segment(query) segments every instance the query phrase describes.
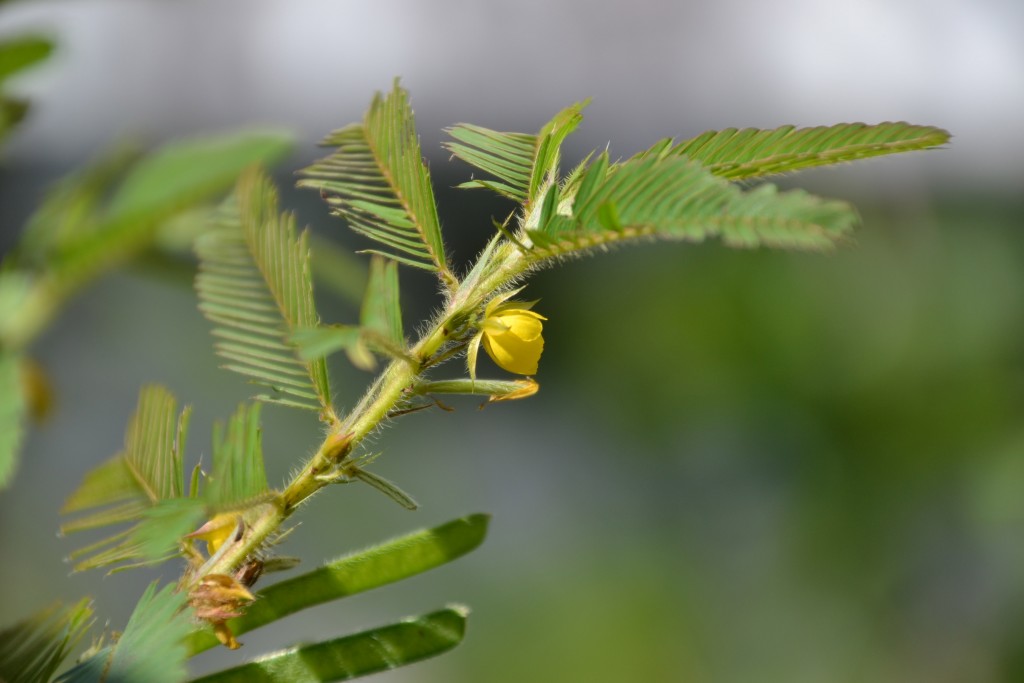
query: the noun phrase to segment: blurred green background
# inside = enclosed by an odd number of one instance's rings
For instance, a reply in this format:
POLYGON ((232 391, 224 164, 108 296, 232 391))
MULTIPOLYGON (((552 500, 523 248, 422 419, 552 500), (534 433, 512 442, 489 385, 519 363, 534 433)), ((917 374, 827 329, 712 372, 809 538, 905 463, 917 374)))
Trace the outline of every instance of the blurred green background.
MULTIPOLYGON (((358 117, 372 94, 400 73, 412 91, 453 257, 465 265, 508 207, 483 195, 451 190, 469 171, 439 152, 440 127, 464 120, 496 128, 534 130, 561 106, 595 94, 570 161, 611 138, 613 155, 627 155, 665 135, 689 136, 711 127, 894 118, 949 127, 956 136, 950 149, 786 178, 783 183, 855 202, 864 220, 851 243, 832 255, 729 251, 717 245, 647 244, 571 262, 535 276, 525 294, 547 318, 537 397, 477 411, 477 401, 454 401, 455 413, 427 412, 403 417, 376 438, 377 470, 413 493, 422 508, 411 514, 367 487, 338 487, 311 501, 286 548, 308 566, 375 541, 478 510, 494 514, 488 541, 471 556, 413 580, 299 615, 266 632, 248 634, 239 653, 211 652, 194 660, 196 673, 294 642, 332 636, 458 601, 473 608, 467 641, 439 659, 379 677, 391 681, 591 681, 977 683, 1024 681, 1024 170, 1019 103, 1024 99, 1018 8, 1014 3, 845 5, 787 0, 743 30, 732 12, 745 5, 639 2, 589 12, 586 3, 521 4, 514 17, 466 3, 382 3, 377 10, 332 10, 324 3, 15 3, 4 7, 6 32, 42 21, 63 48, 49 70, 23 85, 39 109, 0 163, 0 225, 8 245, 49 182, 123 134, 142 130, 154 138, 257 121, 291 125, 302 134, 299 150, 277 175, 286 201, 317 233, 351 250, 366 246, 329 217, 315 194, 290 191, 291 171, 313 158, 312 140, 358 117), (553 50, 542 60, 515 47, 532 20, 553 50), (302 56, 267 47, 275 30, 302 56), (796 37, 830 48, 816 57, 798 49, 796 37)), ((153 572, 72 575, 61 560, 80 540, 56 538, 57 509, 86 471, 118 450, 141 383, 161 382, 194 407, 191 457, 208 453, 210 426, 251 393, 241 378, 219 370, 186 274, 138 267, 111 275, 83 293, 32 350, 53 380, 57 403, 53 417, 31 431, 14 487, 0 494, 0 621, 12 621, 55 599, 95 595, 100 618, 120 628, 153 572)), ((306 415, 268 406, 264 441, 271 481, 279 481, 320 442, 319 426, 306 415)), ((402 270, 407 331, 438 305, 429 278, 402 270)), ((352 405, 371 377, 334 360, 339 405, 352 405)), ((355 320, 356 308, 321 288, 322 315, 330 322, 355 320)))

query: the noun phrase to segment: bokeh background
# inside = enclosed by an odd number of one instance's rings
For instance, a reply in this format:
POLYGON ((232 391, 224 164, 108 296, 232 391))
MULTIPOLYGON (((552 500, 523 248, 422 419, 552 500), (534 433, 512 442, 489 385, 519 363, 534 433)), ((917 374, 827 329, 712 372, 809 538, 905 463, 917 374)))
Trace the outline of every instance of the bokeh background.
MULTIPOLYGON (((471 556, 412 580, 293 617, 276 628, 248 635, 240 653, 215 652, 194 660, 197 674, 295 641, 333 636, 460 601, 473 608, 469 636, 453 653, 379 678, 391 681, 591 681, 973 683, 1024 681, 1024 5, 1014 0, 859 0, 544 2, 123 1, 8 2, 0 6, 0 34, 40 29, 58 40, 56 57, 15 84, 35 102, 32 116, 1 151, 0 243, 9 245, 48 184, 128 134, 153 141, 256 124, 286 125, 297 133, 297 152, 275 172, 285 189, 324 133, 360 117, 372 94, 399 76, 411 91, 454 259, 466 264, 507 207, 482 195, 451 190, 469 171, 441 152, 442 128, 462 120, 502 130, 533 131, 563 106, 593 96, 583 127, 566 145, 569 162, 611 141, 612 156, 627 156, 665 136, 688 137, 709 128, 895 120, 946 126, 956 137, 948 149, 786 177, 782 182, 855 202, 864 218, 854 243, 831 256, 728 250, 716 245, 645 245, 574 262, 535 277, 527 293, 549 319, 537 397, 478 411, 474 401, 455 402, 457 412, 412 414, 380 435, 378 469, 414 494, 422 508, 411 514, 365 486, 328 490, 307 507, 288 547, 310 565, 382 539, 478 510, 494 514, 489 539, 471 556)), ((58 407, 48 422, 32 430, 14 487, 0 494, 0 621, 11 622, 53 599, 95 595, 99 616, 119 629, 154 572, 71 575, 62 559, 79 539, 57 539, 58 507, 86 471, 118 450, 141 383, 161 382, 194 407, 191 456, 205 454, 211 425, 250 393, 242 380, 219 369, 187 279, 135 268, 111 275, 83 292, 32 350, 53 379, 58 407)), ((272 406, 264 411, 268 473, 277 482, 319 442, 319 427, 306 416, 272 406)), ((285 200, 316 232, 352 249, 366 246, 325 212, 316 195, 285 190, 285 200)), ((407 330, 437 305, 430 279, 402 271, 407 330)), ((351 405, 371 377, 336 362, 340 403, 351 405)), ((328 321, 352 321, 356 308, 325 290, 320 298, 328 321)))

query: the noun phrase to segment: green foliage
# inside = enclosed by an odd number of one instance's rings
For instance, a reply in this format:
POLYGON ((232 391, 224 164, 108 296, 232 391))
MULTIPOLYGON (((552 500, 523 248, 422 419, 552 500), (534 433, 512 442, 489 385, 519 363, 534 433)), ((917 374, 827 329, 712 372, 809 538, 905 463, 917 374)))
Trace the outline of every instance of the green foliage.
POLYGON ((787 126, 772 130, 753 129, 713 131, 675 145, 669 138, 625 163, 609 163, 606 153, 588 166, 587 159, 556 186, 539 180, 557 174, 557 147, 581 120, 579 104, 560 113, 536 136, 517 133, 501 133, 462 123, 448 131, 456 141, 445 145, 458 157, 496 177, 499 181, 473 180, 460 187, 485 187, 523 203, 522 220, 532 263, 631 239, 655 237, 698 241, 719 234, 727 245, 747 247, 761 245, 795 248, 828 248, 855 224, 855 213, 844 203, 820 200, 802 192, 779 193, 767 185, 746 193, 710 176, 738 180, 886 154, 923 149, 947 143, 950 134, 938 128, 901 123, 849 124, 803 129, 787 126))
POLYGON ((335 214, 345 218, 353 230, 384 245, 389 251, 384 254, 405 264, 436 272, 449 284, 454 279, 448 268, 429 172, 424 164, 406 91, 396 81, 392 91, 387 97, 376 95, 362 123, 354 124, 334 132, 321 144, 338 148, 333 154, 299 172, 307 178, 299 181, 298 186, 319 189, 335 214))
MULTIPOLYGON (((421 530, 336 559, 315 570, 273 585, 263 590, 244 615, 230 621, 229 626, 235 634, 240 635, 307 608, 349 596, 402 580, 450 562, 477 548, 483 541, 487 531, 489 515, 474 514, 431 529, 421 530)), ((192 656, 217 645, 216 639, 209 631, 195 631, 188 637, 188 650, 192 656)))
POLYGON ((6 683, 36 683, 49 681, 64 660, 76 646, 92 623, 92 609, 89 600, 85 599, 72 606, 62 608, 55 606, 43 610, 29 618, 0 631, 0 679, 6 683))
POLYGON ((107 207, 107 220, 114 222, 132 222, 158 215, 163 215, 207 199, 222 192, 233 184, 242 170, 253 165, 270 163, 283 157, 291 148, 291 138, 285 131, 255 130, 224 135, 189 139, 165 147, 147 156, 135 166, 115 191, 107 207))
POLYGON ((44 60, 52 53, 54 45, 50 39, 42 36, 25 35, 0 42, 0 84, 7 80, 10 76, 26 68, 44 60))
POLYGON ((856 213, 844 202, 822 200, 801 191, 780 193, 769 184, 746 191, 713 175, 697 163, 683 158, 650 156, 612 165, 603 154, 580 177, 573 196, 561 197, 557 188, 552 187, 541 210, 538 228, 526 231, 533 245, 528 254, 532 262, 621 241, 649 237, 698 241, 717 235, 729 246, 751 247, 760 245, 820 249, 828 248, 854 225, 856 213))
POLYGON ((664 140, 643 155, 668 156, 683 156, 700 162, 715 174, 733 180, 737 180, 789 172, 817 166, 828 165, 888 154, 927 149, 947 143, 951 134, 936 127, 912 125, 904 122, 886 122, 879 124, 848 123, 808 128, 785 126, 769 130, 749 128, 739 130, 734 128, 707 132, 674 145, 672 140, 664 140))
POLYGON ((135 521, 133 527, 72 553, 75 571, 130 562, 145 564, 160 561, 175 547, 184 533, 193 528, 204 511, 198 502, 178 500, 184 498, 183 457, 190 409, 186 407, 178 415, 176 399, 165 389, 156 385, 142 389, 136 412, 127 428, 124 450, 88 474, 82 484, 70 497, 61 512, 65 514, 93 511, 61 526, 61 532, 69 533, 135 521))
POLYGON ((217 509, 255 499, 269 489, 266 477, 261 444, 260 408, 258 404, 241 404, 226 426, 219 423, 213 427, 212 473, 208 481, 205 497, 217 509))
MULTIPOLYGON (((641 239, 699 241, 718 236, 726 246, 827 249, 843 239, 857 220, 849 204, 764 185, 749 188, 730 181, 939 144, 949 139, 945 131, 905 124, 843 124, 828 128, 714 132, 677 145, 668 140, 622 163, 592 154, 564 177, 559 170, 561 145, 582 120, 583 103, 563 109, 535 135, 496 132, 462 123, 451 130, 450 152, 497 179, 472 181, 462 186, 489 188, 520 203, 460 281, 448 266, 428 170, 423 161, 407 94, 396 82, 388 95, 376 95, 363 121, 334 132, 325 143, 338 149, 303 171, 300 186, 315 187, 355 231, 381 244, 366 269, 338 281, 350 295, 366 273, 359 325, 321 326, 314 301, 309 235, 278 207, 278 194, 264 172, 247 164, 280 152, 279 138, 235 138, 179 144, 140 161, 130 148, 114 154, 59 187, 35 217, 17 255, 0 274, 0 313, 14 312, 15 323, 0 322, 0 386, 15 386, 21 349, 73 285, 154 246, 161 230, 191 235, 197 230, 172 221, 241 174, 233 196, 214 211, 205 211, 195 249, 200 261, 195 288, 225 367, 270 390, 257 399, 316 411, 328 426, 321 444, 281 491, 269 491, 263 461, 259 404, 245 405, 214 431, 211 473, 202 486, 198 466, 186 493, 184 453, 189 415, 164 388, 144 388, 121 453, 88 474, 63 511, 83 515, 63 526, 65 533, 127 523, 128 528, 73 553, 75 569, 146 564, 183 553, 189 561, 177 594, 150 586, 120 641, 100 650, 65 676, 67 681, 174 680, 183 675, 184 658, 256 628, 309 607, 407 578, 452 560, 481 544, 488 518, 477 514, 347 556, 252 595, 248 590, 264 572, 288 563, 270 555, 286 521, 311 495, 331 484, 362 480, 411 510, 417 503, 394 484, 366 470, 365 438, 400 415, 441 404, 433 394, 483 394, 493 401, 525 398, 539 389, 532 377, 514 380, 433 379, 433 368, 466 354, 473 368, 480 341, 502 369, 533 375, 543 346, 541 316, 525 312, 532 304, 510 300, 529 271, 565 256, 641 239), (437 273, 443 287, 442 309, 413 342, 406 341, 400 302, 399 262, 437 273), (347 416, 334 413, 324 355, 343 348, 356 366, 371 369, 381 354, 389 363, 347 416), (189 625, 188 613, 206 621, 211 631, 189 625), (192 544, 205 538, 209 558, 192 544), (504 361, 490 348, 501 339, 504 361)), ((466 611, 452 608, 372 631, 287 650, 201 680, 341 680, 403 665, 449 649, 462 640, 466 611)), ((0 422, 11 445, 0 439, 0 473, 9 468, 25 406, 12 399, 0 405, 0 422)))
POLYGON ((326 367, 323 359, 300 359, 288 339, 295 330, 315 327, 319 322, 314 302, 306 231, 297 235, 293 216, 278 213, 276 191, 262 173, 250 170, 239 182, 236 201, 228 204, 208 231, 195 243, 201 266, 195 282, 203 314, 214 324, 215 350, 227 363, 224 367, 249 377, 251 381, 270 389, 274 393, 257 396, 261 400, 317 411, 329 422, 335 421, 326 367))
POLYGON ((523 204, 528 209, 551 181, 556 180, 562 142, 582 121, 582 110, 586 103, 579 103, 566 108, 545 125, 537 135, 518 133, 497 132, 469 124, 459 124, 446 132, 457 141, 443 145, 460 159, 498 178, 500 182, 472 180, 459 187, 484 187, 523 204))
POLYGON ((61 292, 78 286, 90 278, 135 256, 151 246, 158 227, 177 213, 218 196, 230 188, 242 170, 255 163, 271 162, 281 157, 290 147, 290 138, 279 132, 256 131, 222 136, 188 139, 168 144, 133 164, 134 155, 130 149, 101 159, 94 168, 68 183, 62 184, 31 220, 35 250, 50 254, 45 270, 51 281, 50 286, 61 292), (62 224, 70 209, 89 210, 72 227, 62 224), (48 244, 39 238, 38 232, 57 238, 48 244), (109 201, 99 203, 104 195, 110 195, 109 201))
POLYGON ((313 683, 323 681, 342 681, 396 668, 446 652, 460 643, 465 633, 465 624, 468 610, 460 606, 452 606, 442 610, 369 631, 312 645, 301 646, 264 656, 256 661, 196 679, 193 683, 313 683))
POLYGON ((13 477, 17 462, 16 457, 24 436, 27 407, 22 387, 21 360, 18 354, 0 350, 0 489, 6 487, 13 477))
POLYGON ((53 51, 53 44, 51 40, 43 36, 24 35, 0 42, 0 142, 6 137, 14 126, 22 120, 28 111, 29 105, 24 100, 7 96, 2 92, 4 82, 11 76, 46 59, 53 51))
POLYGON ((45 269, 49 261, 60 259, 63 252, 73 251, 76 243, 107 229, 105 218, 107 196, 143 156, 143 151, 133 144, 125 142, 106 151, 89 165, 64 177, 49 190, 44 201, 34 212, 22 232, 16 254, 19 265, 45 269))
POLYGON ((374 351, 394 359, 410 359, 405 343, 400 307, 397 263, 378 254, 371 257, 369 276, 362 302, 359 326, 335 325, 301 329, 295 332, 290 339, 298 347, 301 358, 309 360, 319 359, 339 350, 345 350, 349 359, 356 367, 370 371, 377 367, 374 351))
MULTIPOLYGON (((61 181, 29 220, 20 242, 0 267, 0 348, 5 349, 0 379, 8 389, 13 387, 6 357, 28 346, 72 296, 94 278, 152 249, 157 232, 171 223, 178 214, 227 190, 244 167, 256 162, 271 163, 290 149, 290 137, 279 132, 252 132, 171 142, 144 159, 135 147, 126 146, 109 153, 92 166, 61 181)), ((0 408, 4 438, 0 438, 0 488, 8 481, 18 455, 17 398, 8 394, 0 408)))
POLYGON ((142 681, 149 683, 180 683, 186 676, 185 661, 186 655, 183 640, 191 627, 188 612, 184 611, 184 596, 169 585, 157 592, 155 581, 147 589, 139 601, 123 633, 114 643, 99 650, 60 677, 57 683, 116 683, 142 681))
POLYGON ((361 324, 363 328, 375 332, 388 344, 400 349, 404 346, 404 339, 399 298, 399 288, 397 264, 378 257, 371 260, 370 276, 361 312, 361 324))

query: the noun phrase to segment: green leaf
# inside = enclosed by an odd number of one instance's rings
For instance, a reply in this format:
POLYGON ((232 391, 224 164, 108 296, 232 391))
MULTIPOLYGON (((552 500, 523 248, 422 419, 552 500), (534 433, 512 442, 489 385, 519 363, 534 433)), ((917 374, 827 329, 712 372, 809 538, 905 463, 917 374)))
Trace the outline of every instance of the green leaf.
POLYGON ((374 673, 393 669, 441 654, 457 646, 463 640, 468 609, 461 606, 450 606, 445 609, 387 626, 311 645, 299 646, 266 655, 255 661, 193 680, 193 683, 313 683, 349 680, 374 673))
POLYGON ((500 182, 474 180, 460 185, 460 188, 482 187, 496 192, 521 203, 527 200, 531 183, 534 158, 538 136, 530 134, 495 131, 469 124, 461 123, 445 131, 457 142, 446 142, 443 146, 463 161, 498 178, 500 182))
MULTIPOLYGON (((273 585, 263 590, 244 615, 229 621, 228 626, 237 636, 304 609, 404 579, 454 560, 479 546, 486 534, 489 515, 474 514, 428 530, 422 530, 340 558, 310 572, 273 585)), ((211 632, 203 630, 190 633, 188 644, 190 654, 194 655, 217 645, 218 641, 211 632)))
POLYGON ((319 322, 313 295, 307 232, 297 233, 294 216, 278 213, 277 194, 270 181, 254 168, 239 180, 236 202, 228 203, 205 235, 195 242, 200 262, 195 284, 203 314, 214 324, 215 350, 227 363, 223 367, 247 376, 255 383, 271 389, 275 393, 258 398, 322 412, 322 418, 330 422, 337 420, 331 407, 331 396, 325 361, 321 359, 302 360, 289 340, 295 330, 315 327, 319 322))
POLYGON ((305 179, 298 182, 299 187, 316 188, 332 208, 333 213, 346 219, 353 230, 385 246, 389 257, 404 263, 438 273, 446 283, 455 282, 447 264, 429 171, 423 161, 407 93, 396 80, 392 92, 385 97, 377 93, 362 123, 350 125, 331 134, 322 145, 338 148, 334 153, 299 172, 305 179))
POLYGON ((13 478, 17 464, 24 435, 27 412, 27 404, 25 399, 22 378, 21 360, 18 354, 0 350, 0 489, 5 488, 13 478))
POLYGON ((107 151, 84 168, 64 177, 49 191, 24 228, 18 246, 17 257, 20 265, 27 263, 40 268, 45 267, 47 258, 104 227, 102 216, 107 195, 132 165, 138 162, 142 155, 141 149, 129 143, 123 143, 107 151))
POLYGON ((404 339, 399 294, 398 270, 396 263, 375 255, 371 260, 369 279, 361 311, 360 322, 363 327, 378 333, 394 345, 400 348, 404 345, 404 339))
POLYGON ((78 176, 78 188, 73 180, 47 202, 36 217, 39 221, 73 219, 73 225, 35 225, 31 232, 30 243, 18 253, 31 255, 34 250, 60 247, 47 252, 33 275, 33 289, 25 299, 32 303, 23 307, 10 319, 0 323, 2 342, 13 348, 20 348, 32 340, 50 322, 65 300, 78 293, 88 281, 151 248, 160 230, 179 212, 215 197, 228 190, 241 171, 255 161, 274 161, 287 149, 288 139, 280 133, 248 133, 170 143, 132 167, 124 181, 117 185, 123 163, 115 160, 113 169, 99 169, 99 176, 110 182, 104 188, 94 172, 78 176), (86 216, 78 216, 75 205, 86 205, 86 216))
POLYGON ((125 260, 151 244, 160 223, 178 212, 214 198, 228 190, 243 170, 257 163, 274 163, 287 152, 291 144, 290 137, 280 132, 249 132, 176 141, 162 147, 135 164, 114 191, 99 219, 100 225, 82 235, 80 239, 67 241, 59 263, 59 275, 75 284, 88 274, 125 260))
POLYGON ((13 74, 46 59, 52 52, 54 44, 50 39, 40 36, 26 35, 0 42, 0 84, 13 74))
POLYGON ((535 135, 517 133, 499 132, 468 124, 459 124, 446 131, 456 142, 444 143, 445 148, 464 161, 498 178, 499 182, 475 180, 464 184, 460 187, 485 187, 525 205, 527 209, 533 205, 547 185, 556 180, 561 146, 564 140, 582 121, 582 111, 587 102, 575 104, 561 111, 535 135))
POLYGON ((282 130, 255 130, 182 140, 167 145, 149 155, 134 167, 118 188, 107 207, 107 220, 114 222, 165 214, 210 198, 229 189, 244 169, 254 165, 272 165, 285 156, 292 147, 292 135, 282 130))
POLYGON ((291 337, 291 341, 296 345, 302 358, 307 360, 324 357, 338 351, 352 348, 362 340, 362 331, 360 327, 352 325, 329 325, 296 330, 291 337))
POLYGON ((74 565, 75 571, 125 562, 151 563, 165 559, 167 531, 162 528, 161 518, 175 530, 187 525, 184 519, 196 519, 202 514, 195 506, 187 508, 167 502, 184 497, 183 454, 190 410, 187 406, 177 417, 177 402, 167 390, 158 386, 147 386, 141 390, 137 409, 130 422, 126 433, 124 450, 87 474, 82 484, 69 498, 61 513, 67 514, 92 510, 89 514, 61 525, 62 534, 135 521, 135 526, 72 553, 71 558, 83 558, 74 565), (146 512, 159 506, 160 510, 146 512))
POLYGON ((773 186, 765 185, 746 192, 688 159, 652 155, 613 165, 608 165, 606 155, 601 155, 580 178, 575 195, 567 206, 565 197, 538 228, 527 232, 533 244, 527 259, 533 263, 620 242, 652 237, 698 241, 717 235, 729 246, 751 247, 760 245, 807 249, 828 249, 851 229, 856 221, 856 213, 844 202, 823 200, 801 191, 779 193, 773 186))
POLYGON ((678 155, 699 161, 717 175, 734 180, 784 173, 817 166, 833 164, 887 154, 927 149, 947 143, 951 136, 947 131, 935 127, 911 125, 905 122, 887 122, 879 124, 846 123, 808 128, 785 126, 769 130, 749 128, 740 130, 734 128, 709 132, 671 146, 664 141, 647 153, 661 156, 678 155))
POLYGON ((76 646, 93 622, 91 605, 89 599, 84 599, 75 605, 62 608, 55 606, 43 610, 29 618, 0 631, 0 679, 6 683, 35 683, 49 681, 64 660, 76 646))
POLYGON ((226 426, 220 423, 215 424, 213 434, 212 475, 206 488, 206 497, 215 508, 222 508, 253 499, 269 490, 267 482, 261 445, 260 404, 241 404, 226 426))
POLYGON ((136 606, 122 635, 112 644, 99 650, 59 678, 57 683, 122 683, 140 681, 148 683, 178 683, 186 678, 184 637, 191 627, 189 612, 184 609, 184 595, 175 592, 173 584, 166 586, 157 593, 155 582, 150 584, 136 606))
POLYGON ((143 560, 159 560, 170 559, 178 554, 182 538, 195 529, 206 514, 206 506, 200 501, 190 498, 177 498, 159 501, 145 510, 139 523, 132 530, 130 542, 143 560))

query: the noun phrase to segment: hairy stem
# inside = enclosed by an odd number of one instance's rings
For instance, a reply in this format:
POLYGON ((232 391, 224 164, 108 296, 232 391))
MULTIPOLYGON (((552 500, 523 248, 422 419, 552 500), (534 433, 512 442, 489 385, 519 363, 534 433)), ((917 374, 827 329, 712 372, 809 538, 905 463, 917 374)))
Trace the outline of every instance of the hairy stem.
POLYGON ((255 520, 250 520, 246 534, 207 569, 209 573, 231 574, 274 533, 302 502, 330 483, 328 475, 406 399, 409 389, 417 384, 424 369, 432 365, 432 361, 450 339, 450 322, 477 309, 496 292, 502 289, 519 277, 528 266, 521 250, 512 244, 507 243, 498 247, 481 270, 482 275, 471 282, 465 281, 455 290, 445 310, 411 350, 412 361, 405 359, 393 360, 377 378, 354 409, 323 441, 316 453, 294 477, 277 499, 277 504, 266 506, 255 520))

